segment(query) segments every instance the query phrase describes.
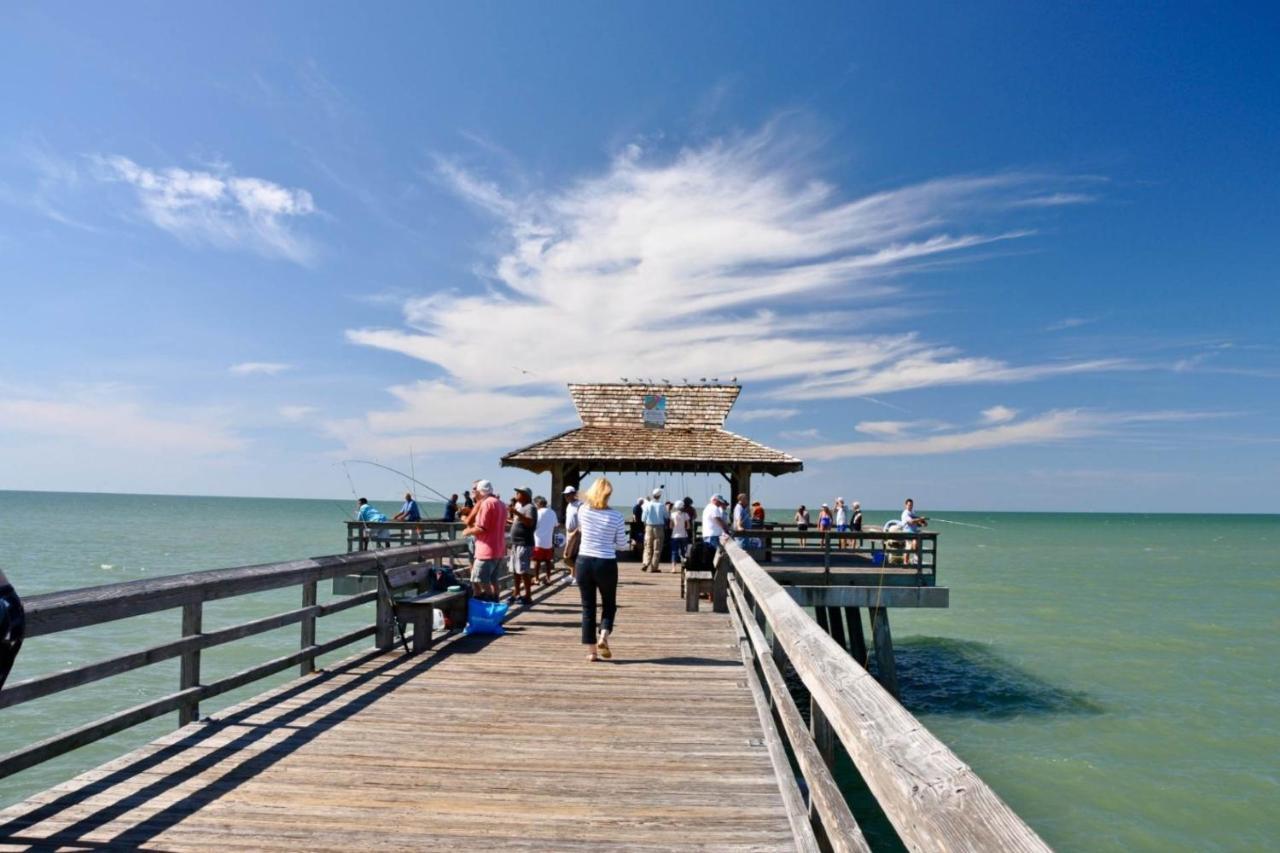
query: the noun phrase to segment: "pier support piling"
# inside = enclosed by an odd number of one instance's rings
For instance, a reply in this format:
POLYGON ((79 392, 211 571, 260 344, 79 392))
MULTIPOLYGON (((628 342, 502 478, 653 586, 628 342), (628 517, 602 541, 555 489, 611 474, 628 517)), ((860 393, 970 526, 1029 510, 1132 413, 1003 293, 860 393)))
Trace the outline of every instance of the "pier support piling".
POLYGON ((835 607, 828 607, 828 623, 830 627, 830 634, 835 641, 843 648, 847 650, 848 646, 846 640, 843 616, 840 609, 835 607))
POLYGON ((844 607, 849 635, 849 652, 859 664, 865 668, 868 661, 867 649, 860 607, 844 607))
POLYGON ((899 691, 887 608, 875 607, 869 608, 877 665, 878 679, 883 687, 895 698, 899 698, 899 691))

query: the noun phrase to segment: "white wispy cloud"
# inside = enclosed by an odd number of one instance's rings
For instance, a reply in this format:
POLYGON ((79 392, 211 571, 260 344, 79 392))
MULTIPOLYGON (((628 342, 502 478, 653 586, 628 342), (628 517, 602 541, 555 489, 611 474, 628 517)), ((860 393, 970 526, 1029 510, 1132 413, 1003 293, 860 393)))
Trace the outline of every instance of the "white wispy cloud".
POLYGON ((395 454, 405 452, 410 446, 418 453, 428 454, 449 451, 502 448, 513 449, 526 440, 544 436, 550 431, 548 425, 564 419, 566 427, 573 420, 567 394, 533 394, 459 389, 441 381, 425 380, 408 385, 391 386, 387 390, 399 405, 394 409, 370 411, 362 417, 329 421, 323 425, 325 431, 349 449, 369 453, 395 454))
POLYGON ((1122 367, 1115 359, 1023 365, 962 353, 910 333, 870 334, 848 316, 906 302, 899 274, 942 257, 962 258, 969 249, 1026 237, 1030 231, 1008 220, 1018 201, 1051 195, 1059 178, 1015 173, 945 178, 851 198, 805 171, 806 155, 772 126, 759 133, 685 149, 669 159, 651 159, 634 144, 617 155, 604 172, 549 193, 517 196, 445 159, 436 160, 435 175, 456 193, 496 219, 506 248, 487 269, 488 288, 406 300, 403 327, 350 329, 350 342, 398 352, 438 366, 453 388, 559 387, 566 381, 613 380, 621 376, 736 376, 745 381, 778 383, 772 396, 797 400, 864 396, 943 384, 1026 381, 1062 374, 1122 367), (535 331, 550 329, 576 340, 588 357, 548 359, 533 376, 515 371, 535 331), (476 341, 482 341, 485 355, 477 358, 476 341))
POLYGON ((1045 331, 1062 331, 1088 325, 1097 322, 1099 318, 1093 317, 1067 317, 1046 326, 1045 331))
POLYGON ((277 375, 286 371, 293 369, 292 365, 286 363, 270 362, 245 362, 232 365, 228 368, 229 372, 239 375, 277 375))
POLYGON ((1075 192, 1057 192, 1048 194, 1029 197, 1015 200, 1011 204, 1016 207, 1053 207, 1091 203, 1100 200, 1097 195, 1075 192))
POLYGON ((785 440, 793 441, 802 440, 815 440, 820 438, 820 431, 816 428, 807 428, 809 429, 784 431, 779 433, 779 437, 785 440))
POLYGON ((132 398, 127 389, 113 385, 71 387, 41 394, 10 390, 0 399, 0 433, 21 433, 28 436, 74 439, 77 447, 148 452, 158 454, 173 452, 198 455, 220 454, 242 449, 246 443, 216 412, 167 408, 149 404, 132 398))
POLYGON ((315 252, 311 242, 294 228, 296 221, 317 212, 312 196, 305 189, 289 188, 262 178, 237 176, 228 165, 211 170, 191 170, 175 167, 151 169, 121 155, 95 155, 89 158, 100 180, 125 184, 133 189, 138 206, 137 212, 152 224, 191 244, 207 244, 221 249, 244 249, 305 264, 311 260, 315 252))
POLYGON ((902 430, 881 440, 837 443, 798 449, 797 453, 806 459, 825 460, 868 456, 931 455, 983 450, 1022 445, 1036 445, 1115 434, 1137 425, 1182 422, 1229 416, 1230 413, 1170 411, 1132 412, 1106 412, 1077 409, 1051 411, 1019 421, 1001 423, 976 429, 927 435, 905 435, 902 430))
POLYGON ((278 414, 284 419, 292 421, 300 421, 320 412, 317 407, 306 405, 282 405, 277 408, 278 414))
POLYGON ((997 405, 981 411, 983 423, 993 424, 1004 423, 1012 420, 1019 414, 1018 410, 1002 405, 997 405))

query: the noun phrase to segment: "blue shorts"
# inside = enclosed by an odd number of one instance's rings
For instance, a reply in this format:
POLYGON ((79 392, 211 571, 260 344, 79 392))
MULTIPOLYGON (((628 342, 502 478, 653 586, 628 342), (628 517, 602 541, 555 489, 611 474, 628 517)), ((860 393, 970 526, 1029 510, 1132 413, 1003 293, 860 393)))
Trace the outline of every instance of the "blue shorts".
POLYGON ((841 524, 836 526, 837 532, 848 532, 849 528, 847 524, 841 524))

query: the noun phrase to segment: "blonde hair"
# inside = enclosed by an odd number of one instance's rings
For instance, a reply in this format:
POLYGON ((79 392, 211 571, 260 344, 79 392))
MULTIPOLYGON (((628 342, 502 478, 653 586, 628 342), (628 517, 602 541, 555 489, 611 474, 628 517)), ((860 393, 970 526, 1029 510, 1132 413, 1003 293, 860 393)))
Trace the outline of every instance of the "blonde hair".
POLYGON ((589 507, 599 510, 608 509, 613 488, 609 480, 603 477, 598 477, 587 490, 584 496, 585 501, 589 507))

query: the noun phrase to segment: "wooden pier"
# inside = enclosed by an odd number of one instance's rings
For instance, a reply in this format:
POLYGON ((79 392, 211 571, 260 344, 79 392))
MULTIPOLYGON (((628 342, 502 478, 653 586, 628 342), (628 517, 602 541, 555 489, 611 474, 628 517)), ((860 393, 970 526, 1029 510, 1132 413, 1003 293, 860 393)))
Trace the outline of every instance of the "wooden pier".
POLYGON ((314 584, 372 568, 445 562, 466 548, 455 541, 184 575, 29 598, 29 637, 175 606, 187 614, 179 640, 11 685, 0 691, 0 708, 175 656, 185 661, 178 691, 0 758, 1 777, 160 714, 181 712, 175 733, 0 812, 0 850, 121 846, 153 850, 406 848, 410 849, 869 850, 832 774, 837 749, 846 751, 909 850, 1044 850, 1044 844, 967 766, 931 735, 742 548, 726 538, 717 567, 730 577, 727 613, 686 612, 677 574, 645 574, 624 563, 613 661, 588 664, 578 643, 578 590, 557 581, 511 615, 505 637, 468 637, 452 631, 425 654, 406 654, 397 641, 380 590, 317 605, 314 584), (285 624, 300 624, 300 650, 207 685, 199 677, 198 650, 285 624), (282 586, 301 587, 303 608, 210 633, 200 632, 200 602, 282 586), (199 700, 295 665, 306 673, 290 684, 208 717, 199 718, 199 700), (375 604, 374 625, 316 645, 314 618, 369 602, 375 604), (319 672, 309 667, 316 654, 372 637, 379 646, 319 672), (794 703, 783 672, 797 674, 812 697, 807 716, 794 703))

